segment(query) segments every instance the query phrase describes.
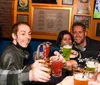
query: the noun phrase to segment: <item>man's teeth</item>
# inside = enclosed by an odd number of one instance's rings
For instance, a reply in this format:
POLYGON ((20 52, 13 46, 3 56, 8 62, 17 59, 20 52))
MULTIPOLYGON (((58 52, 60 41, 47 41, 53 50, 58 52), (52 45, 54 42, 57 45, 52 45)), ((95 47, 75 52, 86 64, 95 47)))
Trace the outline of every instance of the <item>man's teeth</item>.
POLYGON ((76 38, 75 40, 80 40, 80 38, 76 38))

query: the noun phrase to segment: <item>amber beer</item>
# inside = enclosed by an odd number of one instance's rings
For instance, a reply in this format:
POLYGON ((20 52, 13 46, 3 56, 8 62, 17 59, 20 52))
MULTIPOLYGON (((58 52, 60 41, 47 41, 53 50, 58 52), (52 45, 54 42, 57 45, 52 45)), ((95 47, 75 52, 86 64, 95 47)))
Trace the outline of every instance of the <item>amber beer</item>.
POLYGON ((42 60, 44 60, 44 62, 39 62, 45 65, 45 67, 49 68, 49 71, 45 73, 48 73, 50 76, 51 72, 51 67, 50 60, 47 58, 42 60))
POLYGON ((76 73, 78 74, 74 74, 74 85, 88 85, 88 77, 82 73, 76 73), (84 75, 84 76, 83 77, 83 75, 84 75))

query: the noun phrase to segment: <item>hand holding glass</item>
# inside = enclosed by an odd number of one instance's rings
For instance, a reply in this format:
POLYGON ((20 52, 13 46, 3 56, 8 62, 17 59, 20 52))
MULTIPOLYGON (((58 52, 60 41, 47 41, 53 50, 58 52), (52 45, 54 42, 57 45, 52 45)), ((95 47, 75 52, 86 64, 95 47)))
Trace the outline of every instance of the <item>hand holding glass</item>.
POLYGON ((45 59, 41 62, 39 62, 45 66, 45 67, 49 69, 48 73, 46 70, 46 74, 47 72, 50 76, 51 72, 51 67, 50 60, 46 58, 47 59, 45 59))

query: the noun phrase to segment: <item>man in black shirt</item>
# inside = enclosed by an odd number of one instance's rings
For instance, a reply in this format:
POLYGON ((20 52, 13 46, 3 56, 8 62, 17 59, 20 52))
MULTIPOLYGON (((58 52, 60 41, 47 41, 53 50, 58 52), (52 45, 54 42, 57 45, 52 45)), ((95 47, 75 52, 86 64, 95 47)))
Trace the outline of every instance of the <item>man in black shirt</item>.
POLYGON ((87 36, 86 26, 80 22, 75 22, 72 26, 72 34, 74 39, 73 48, 74 49, 81 53, 81 60, 78 62, 82 62, 86 61, 87 58, 91 58, 98 59, 100 63, 99 55, 100 53, 100 42, 92 39, 87 36))

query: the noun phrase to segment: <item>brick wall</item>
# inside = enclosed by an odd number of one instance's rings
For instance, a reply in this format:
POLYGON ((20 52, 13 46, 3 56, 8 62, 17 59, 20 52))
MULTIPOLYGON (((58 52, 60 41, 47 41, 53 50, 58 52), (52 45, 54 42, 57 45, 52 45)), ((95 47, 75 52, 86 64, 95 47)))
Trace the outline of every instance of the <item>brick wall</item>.
POLYGON ((5 37, 9 37, 10 35, 10 30, 12 26, 13 22, 13 10, 14 12, 13 1, 15 0, 0 0, 0 27, 3 29, 0 29, 1 33, 2 31, 2 36, 5 37))

